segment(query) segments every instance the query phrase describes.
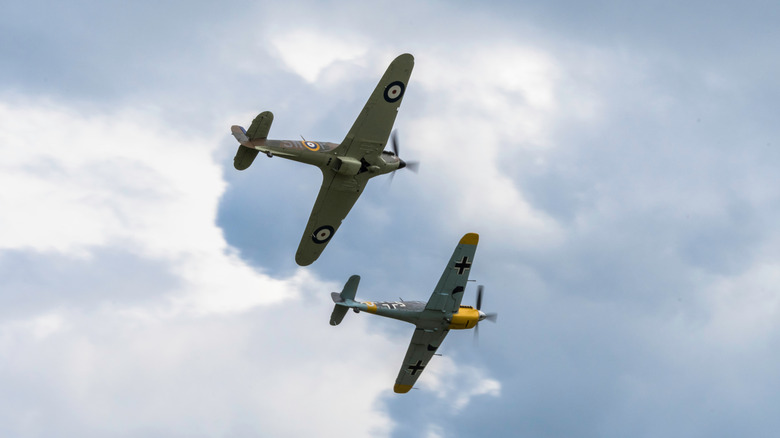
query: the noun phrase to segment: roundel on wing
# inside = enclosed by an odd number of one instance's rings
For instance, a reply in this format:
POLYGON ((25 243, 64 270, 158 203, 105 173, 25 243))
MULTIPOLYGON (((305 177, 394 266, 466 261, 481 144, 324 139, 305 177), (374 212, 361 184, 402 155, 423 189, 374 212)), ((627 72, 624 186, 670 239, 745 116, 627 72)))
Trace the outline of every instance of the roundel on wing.
POLYGON ((405 90, 405 86, 403 82, 399 81, 395 81, 387 85, 384 91, 384 99, 388 102, 392 103, 398 101, 403 95, 405 90))
POLYGON ((329 241, 332 236, 334 232, 334 228, 328 225, 324 225, 316 229, 312 235, 312 239, 314 243, 319 244, 323 244, 329 241))

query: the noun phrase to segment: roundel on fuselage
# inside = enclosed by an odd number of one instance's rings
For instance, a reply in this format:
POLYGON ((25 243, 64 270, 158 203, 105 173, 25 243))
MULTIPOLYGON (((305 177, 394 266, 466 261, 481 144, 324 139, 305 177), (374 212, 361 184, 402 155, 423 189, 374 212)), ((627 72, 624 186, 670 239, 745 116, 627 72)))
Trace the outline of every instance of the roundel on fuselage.
POLYGON ((307 149, 311 151, 316 151, 320 150, 320 146, 319 143, 310 141, 302 141, 303 146, 307 149))

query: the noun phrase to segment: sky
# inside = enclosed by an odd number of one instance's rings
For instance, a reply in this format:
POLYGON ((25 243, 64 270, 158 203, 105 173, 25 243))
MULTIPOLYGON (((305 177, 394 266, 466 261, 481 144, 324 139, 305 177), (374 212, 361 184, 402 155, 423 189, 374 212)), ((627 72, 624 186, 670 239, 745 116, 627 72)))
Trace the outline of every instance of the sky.
POLYGON ((775 2, 481 2, 455 1, 201 2, 36 1, 3 3, 0 30, 0 435, 16 437, 337 437, 659 437, 774 436, 780 424, 780 231, 780 108, 779 5, 775 2), (341 142, 387 65, 400 53, 413 53, 416 62, 396 122, 402 158, 421 162, 420 171, 373 179, 317 263, 302 269, 293 258, 322 177, 317 169, 289 161, 261 157, 242 173, 231 166, 237 145, 228 128, 269 109, 275 116, 270 138, 341 142), (464 304, 473 303, 477 284, 485 285, 484 311, 499 312, 498 323, 482 325, 478 344, 470 331, 452 331, 412 392, 400 396, 391 390, 412 332, 411 325, 351 312, 338 327, 330 327, 331 297, 353 273, 362 276, 357 298, 427 300, 462 234, 481 234, 464 304))

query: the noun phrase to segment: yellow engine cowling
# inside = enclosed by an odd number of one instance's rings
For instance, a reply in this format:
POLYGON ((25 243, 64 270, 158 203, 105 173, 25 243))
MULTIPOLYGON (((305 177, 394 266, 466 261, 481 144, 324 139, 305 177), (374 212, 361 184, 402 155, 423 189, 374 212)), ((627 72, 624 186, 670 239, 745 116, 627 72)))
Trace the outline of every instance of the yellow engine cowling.
POLYGON ((460 306, 458 313, 453 314, 449 328, 452 329, 469 329, 475 327, 479 320, 479 311, 469 306, 460 306))

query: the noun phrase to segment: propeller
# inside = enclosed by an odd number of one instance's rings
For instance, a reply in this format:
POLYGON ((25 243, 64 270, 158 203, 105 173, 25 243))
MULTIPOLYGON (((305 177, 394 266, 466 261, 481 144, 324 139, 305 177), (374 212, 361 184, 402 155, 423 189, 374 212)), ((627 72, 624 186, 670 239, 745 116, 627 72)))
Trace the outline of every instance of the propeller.
POLYGON ((479 320, 474 328, 474 341, 477 342, 479 335, 479 321, 486 319, 494 323, 497 322, 497 313, 493 312, 489 313, 485 313, 481 312, 481 308, 484 290, 484 286, 479 284, 477 291, 476 304, 476 308, 479 312, 479 320))
MULTIPOLYGON (((399 151, 399 144, 396 131, 393 131, 391 135, 391 145, 393 154, 398 157, 400 161, 399 166, 397 170, 403 168, 407 168, 413 172, 417 174, 419 167, 419 161, 405 161, 400 158, 399 151)), ((391 182, 395 174, 394 170, 391 175, 391 182)))

